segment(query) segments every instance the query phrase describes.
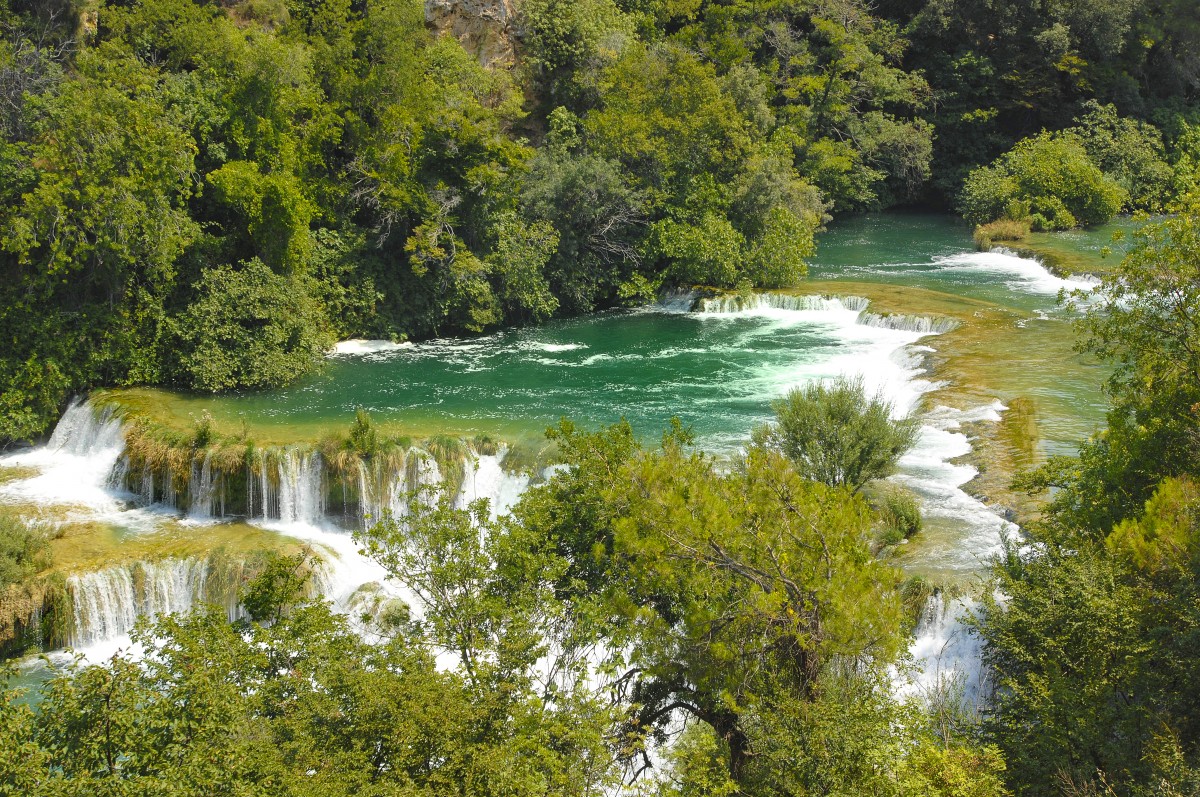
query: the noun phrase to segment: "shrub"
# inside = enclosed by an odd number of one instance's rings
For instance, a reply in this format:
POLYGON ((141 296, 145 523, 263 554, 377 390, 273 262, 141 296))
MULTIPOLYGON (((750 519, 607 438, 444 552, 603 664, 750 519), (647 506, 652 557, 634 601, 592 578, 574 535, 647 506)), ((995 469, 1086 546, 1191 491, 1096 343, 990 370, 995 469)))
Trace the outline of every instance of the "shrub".
POLYGON ((1031 224, 1030 220, 1024 219, 1019 220, 1010 218, 1004 218, 986 224, 978 225, 974 233, 974 239, 977 246, 980 250, 988 250, 995 242, 1004 241, 1021 241, 1030 233, 1031 224))
POLYGON ((24 581, 49 565, 50 558, 49 543, 45 535, 41 531, 29 527, 13 513, 6 510, 0 512, 0 590, 24 581))
POLYGON ((913 445, 918 430, 915 419, 892 420, 891 415, 892 405, 879 395, 867 397, 861 379, 840 378, 830 383, 815 383, 793 391, 773 405, 778 422, 755 430, 755 443, 773 448, 784 454, 806 478, 833 486, 847 486, 857 491, 868 481, 890 475, 899 457, 913 445))
POLYGON ((885 527, 884 540, 891 545, 903 539, 909 539, 921 530, 922 524, 919 500, 912 492, 898 485, 885 483, 877 492, 872 503, 885 527))
POLYGON ((1090 157, 1078 135, 1071 132, 1054 134, 1044 133, 1025 139, 990 165, 972 171, 965 182, 959 201, 959 210, 967 220, 980 225, 1013 216, 1018 209, 1027 207, 1033 229, 1058 230, 1104 223, 1119 211, 1128 199, 1128 194, 1117 182, 1105 174, 1090 157))

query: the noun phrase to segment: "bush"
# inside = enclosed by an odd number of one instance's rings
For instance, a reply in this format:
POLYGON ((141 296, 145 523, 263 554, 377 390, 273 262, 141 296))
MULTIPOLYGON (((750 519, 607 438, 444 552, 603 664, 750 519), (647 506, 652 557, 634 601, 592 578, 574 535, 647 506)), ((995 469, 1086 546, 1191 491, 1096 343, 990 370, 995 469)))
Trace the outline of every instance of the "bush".
POLYGON ((49 565, 50 559, 49 541, 41 531, 29 527, 14 514, 8 511, 0 511, 0 590, 24 581, 49 565))
POLYGON ((1031 228, 1031 221, 1005 218, 985 224, 977 225, 974 234, 974 241, 980 250, 989 250, 995 242, 1004 241, 1020 241, 1027 237, 1031 228))
POLYGON ((898 485, 885 483, 877 492, 872 502, 880 519, 884 525, 884 541, 889 544, 894 544, 904 539, 909 539, 921 530, 922 524, 919 500, 912 492, 898 485))
POLYGON ((755 443, 777 449, 791 461, 803 477, 833 486, 847 486, 857 491, 868 481, 890 475, 899 457, 912 446, 916 439, 917 425, 914 419, 892 420, 891 415, 892 405, 879 395, 867 397, 861 379, 840 378, 829 384, 815 383, 792 391, 782 400, 772 405, 779 421, 755 430, 755 443))
POLYGON ((1162 211, 1172 196, 1174 172, 1167 162, 1162 132, 1147 123, 1118 116, 1116 107, 1091 101, 1087 103, 1088 113, 1079 119, 1079 125, 1070 131, 1077 136, 1091 159, 1126 191, 1128 198, 1127 210, 1162 211))
POLYGON ((180 379, 188 388, 211 392, 241 388, 268 388, 283 385, 312 371, 333 341, 323 309, 312 297, 303 278, 278 275, 256 258, 236 268, 225 266, 207 269, 195 287, 196 298, 176 321, 180 343, 180 379))
POLYGON ((1034 229, 1059 230, 1105 223, 1121 210, 1129 195, 1115 180, 1104 174, 1088 154, 1081 139, 1075 133, 1043 134, 1025 139, 990 165, 972 171, 965 182, 959 201, 959 211, 970 222, 981 225, 1013 216, 1015 208, 1028 208, 1029 220, 1034 229))

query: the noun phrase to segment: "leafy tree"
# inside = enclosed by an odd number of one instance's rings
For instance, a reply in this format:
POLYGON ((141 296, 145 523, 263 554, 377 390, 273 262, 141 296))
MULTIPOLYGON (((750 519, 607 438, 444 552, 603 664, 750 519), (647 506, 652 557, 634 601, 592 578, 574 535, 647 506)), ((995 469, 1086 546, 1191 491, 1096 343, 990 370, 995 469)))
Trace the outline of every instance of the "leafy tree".
POLYGON ((282 618, 291 606, 302 600, 305 587, 310 575, 307 569, 313 558, 310 552, 288 555, 272 554, 268 556, 259 573, 243 589, 240 597, 241 603, 253 621, 265 624, 273 623, 282 618))
POLYGON ((1200 751, 1193 743, 1197 718, 1191 697, 1200 674, 1194 662, 1198 616, 1195 608, 1200 542, 1197 512, 1199 494, 1191 481, 1166 480, 1145 506, 1141 516, 1120 523, 1105 540, 1060 540, 1036 531, 1036 554, 1021 556, 1011 549, 997 569, 1005 600, 986 599, 979 627, 986 642, 985 659, 993 667, 998 686, 989 709, 988 733, 1008 755, 1012 781, 1028 794, 1057 794, 1054 781, 1084 787, 1098 775, 1113 788, 1132 793, 1175 793, 1193 778, 1200 751))
POLYGON ((547 320, 557 311, 559 304, 544 273, 545 266, 558 248, 559 237, 552 225, 542 220, 528 224, 514 214, 495 225, 497 240, 489 259, 499 284, 496 292, 506 318, 514 322, 526 321, 536 323, 547 320))
POLYGON ((1093 162, 1125 191, 1128 197, 1127 210, 1161 211, 1170 199, 1174 172, 1168 163, 1161 133, 1151 125, 1118 115, 1113 105, 1101 106, 1093 101, 1086 106, 1088 111, 1071 130, 1077 136, 1093 162))
POLYGON ((642 258, 639 247, 644 221, 643 197, 631 187, 615 162, 587 154, 572 154, 563 149, 550 148, 540 152, 533 162, 522 191, 522 206, 525 217, 552 224, 558 236, 558 245, 545 266, 546 278, 562 309, 574 313, 588 311, 612 301, 621 288, 636 272, 642 258))
POLYGON ((983 224, 1002 218, 1031 217, 1034 229, 1068 229, 1105 223, 1126 203, 1127 194, 1115 181, 1105 175, 1089 157, 1084 145, 1075 134, 1041 134, 1022 141, 991 165, 972 171, 964 184, 958 209, 969 222, 983 224))
POLYGON ((567 425, 558 432, 573 465, 517 514, 539 537, 557 542, 570 567, 559 587, 590 616, 603 617, 623 696, 636 708, 634 729, 643 734, 661 734, 679 711, 708 725, 724 749, 730 778, 744 789, 755 780, 754 750, 767 743, 756 726, 789 700, 816 708, 839 666, 855 673, 893 659, 901 640, 896 572, 873 559, 866 548, 867 508, 847 491, 803 480, 776 452, 755 448, 735 471, 722 475, 712 460, 687 449, 688 435, 678 427, 665 434, 662 451, 639 454, 629 444, 625 425, 600 435, 581 435, 567 425), (560 505, 554 497, 573 497, 560 505))
POLYGON ((529 63, 539 82, 546 90, 552 103, 578 109, 593 103, 595 98, 594 71, 598 64, 612 59, 633 35, 633 22, 613 0, 531 0, 521 5, 521 15, 529 63))
POLYGON ((755 430, 755 440, 785 455, 804 477, 836 487, 845 486, 856 492, 867 482, 890 475, 898 458, 914 444, 918 429, 916 419, 895 420, 891 418, 892 406, 880 396, 867 398, 861 380, 840 378, 830 384, 815 382, 803 388, 793 389, 785 398, 773 404, 778 421, 755 430))
POLYGON ((312 371, 331 343, 321 307, 310 297, 308 285, 302 278, 277 275, 259 260, 251 260, 236 269, 225 266, 208 269, 194 288, 196 297, 177 321, 181 351, 179 378, 190 388, 214 392, 239 387, 262 388, 280 385, 312 371))

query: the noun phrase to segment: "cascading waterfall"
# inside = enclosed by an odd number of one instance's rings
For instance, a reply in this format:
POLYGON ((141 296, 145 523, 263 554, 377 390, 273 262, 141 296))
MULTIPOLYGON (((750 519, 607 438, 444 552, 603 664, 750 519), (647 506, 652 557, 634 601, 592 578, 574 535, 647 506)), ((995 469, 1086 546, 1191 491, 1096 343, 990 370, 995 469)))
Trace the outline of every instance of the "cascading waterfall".
POLYGON ((530 478, 527 474, 507 472, 501 465, 507 453, 507 447, 502 447, 494 455, 474 454, 468 461, 463 484, 455 503, 458 508, 465 509, 474 501, 480 499, 488 499, 490 512, 493 518, 508 512, 516 503, 529 484, 530 478))
POLYGON ((700 313, 736 313, 767 309, 799 311, 819 311, 846 310, 856 312, 865 311, 869 303, 867 299, 855 296, 836 297, 832 296, 798 295, 775 293, 756 293, 747 295, 733 294, 701 299, 697 308, 700 313))
POLYGON ((55 428, 46 446, 46 450, 83 457, 93 457, 124 448, 124 425, 112 408, 96 409, 91 403, 75 398, 67 408, 55 428))
POLYGON ((325 507, 324 472, 320 455, 315 452, 304 452, 294 449, 285 449, 279 456, 278 518, 285 523, 299 523, 318 526, 324 519, 325 507))
POLYGON ((200 462, 193 462, 189 484, 189 495, 190 499, 188 517, 197 520, 206 520, 223 517, 225 513, 225 494, 223 481, 218 474, 215 474, 211 465, 211 456, 206 454, 200 462))
POLYGON ((904 314, 880 314, 863 311, 858 318, 857 323, 866 326, 878 328, 919 333, 923 335, 936 334, 943 334, 956 329, 959 325, 955 319, 904 314))
POLYGON ((123 472, 121 465, 125 444, 124 425, 120 417, 110 408, 97 409, 87 402, 75 400, 68 406, 46 445, 3 458, 6 465, 33 468, 39 472, 37 476, 0 485, 0 494, 23 502, 87 507, 101 513, 119 512, 120 504, 113 495, 114 483, 112 479, 114 472, 123 472))
POLYGON ((876 313, 868 311, 869 300, 856 296, 826 296, 762 293, 745 295, 730 295, 701 299, 698 304, 698 312, 713 314, 731 314, 770 310, 781 310, 801 312, 855 312, 859 314, 856 323, 863 326, 916 333, 921 335, 942 334, 953 330, 959 325, 956 320, 949 318, 902 314, 876 313))
POLYGON ((209 562, 193 559, 169 559, 154 563, 140 562, 69 577, 68 586, 74 609, 74 624, 70 639, 71 647, 84 647, 127 634, 133 629, 139 617, 152 617, 169 613, 186 612, 203 599, 225 604, 227 596, 213 596, 206 593, 209 570, 209 562))
POLYGON ((920 670, 914 686, 926 695, 950 688, 961 691, 960 698, 967 706, 978 706, 982 698, 987 679, 982 659, 982 644, 980 638, 966 625, 965 618, 975 605, 964 599, 947 600, 944 592, 938 591, 929 598, 919 621, 910 650, 920 670))

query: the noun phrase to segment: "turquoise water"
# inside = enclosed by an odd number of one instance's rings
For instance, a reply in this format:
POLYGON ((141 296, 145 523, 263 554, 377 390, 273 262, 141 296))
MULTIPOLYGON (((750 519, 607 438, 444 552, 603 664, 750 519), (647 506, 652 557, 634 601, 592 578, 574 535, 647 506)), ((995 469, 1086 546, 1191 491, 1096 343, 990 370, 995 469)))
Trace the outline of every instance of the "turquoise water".
MULTIPOLYGON (((728 448, 744 440, 753 426, 770 417, 770 402, 795 385, 845 372, 862 374, 871 386, 885 390, 902 409, 913 403, 913 365, 896 351, 919 336, 857 325, 853 311, 793 311, 765 308, 757 312, 696 314, 662 307, 635 311, 613 312, 472 339, 429 341, 393 351, 331 358, 322 373, 291 388, 266 394, 213 398, 171 398, 177 415, 209 413, 229 427, 241 421, 276 429, 348 425, 356 408, 366 408, 377 421, 392 422, 416 433, 486 434, 513 437, 537 436, 564 415, 585 426, 610 424, 625 416, 638 433, 652 439, 676 415, 695 429, 703 446, 728 448)), ((812 280, 850 281, 923 288, 975 299, 1022 313, 1063 337, 1071 334, 1055 304, 1060 291, 1088 287, 1084 282, 1056 278, 1032 262, 1004 254, 976 253, 966 228, 949 217, 923 215, 879 215, 837 223, 821 237, 811 272, 812 280)), ((1075 439, 1095 423, 1095 378, 1089 374, 1077 383, 1056 382, 1047 397, 1068 404, 1087 394, 1088 421, 1079 427, 1065 426, 1058 437, 1075 439)), ((1022 389, 1044 382, 1026 361, 1022 389)), ((1013 353, 1020 358, 1036 357, 1039 344, 1013 353)), ((1002 400, 1013 392, 992 385, 1002 400)))
POLYGON ((221 399, 201 404, 223 419, 245 412, 257 422, 285 425, 315 423, 338 417, 350 418, 357 407, 365 408, 377 419, 409 421, 414 426, 461 434, 540 433, 564 416, 586 425, 611 424, 625 416, 640 434, 655 435, 676 415, 695 429, 705 443, 718 445, 744 437, 749 429, 769 415, 768 400, 807 379, 832 376, 846 368, 847 358, 887 356, 881 349, 913 337, 854 325, 853 311, 698 314, 652 311, 615 312, 469 340, 432 341, 408 348, 362 356, 334 356, 322 374, 293 389, 235 399, 221 399))

